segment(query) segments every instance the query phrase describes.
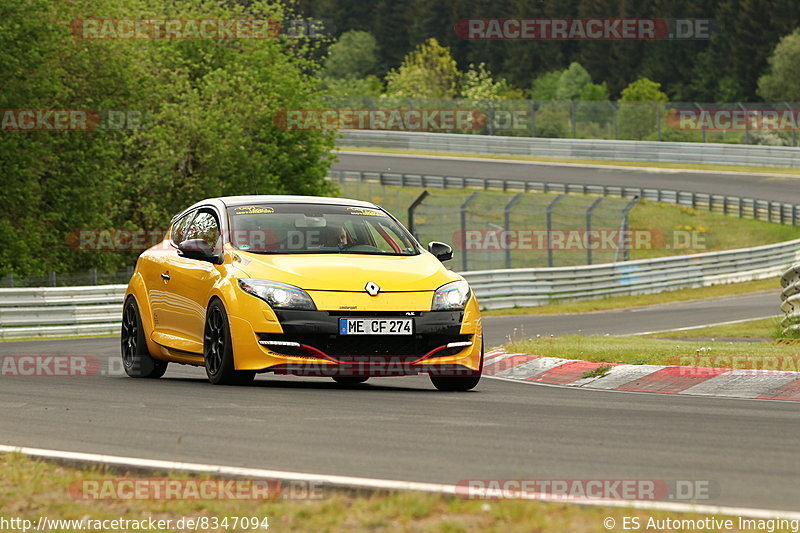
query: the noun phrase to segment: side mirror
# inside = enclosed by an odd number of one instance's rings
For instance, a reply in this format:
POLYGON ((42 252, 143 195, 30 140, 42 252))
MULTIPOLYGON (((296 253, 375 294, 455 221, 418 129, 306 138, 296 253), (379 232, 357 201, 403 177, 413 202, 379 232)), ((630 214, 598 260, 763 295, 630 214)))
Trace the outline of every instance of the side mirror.
POLYGON ((211 262, 216 264, 220 264, 220 256, 215 253, 213 248, 203 239, 191 239, 181 242, 178 246, 178 255, 192 259, 211 262))
POLYGON ((441 242, 433 241, 428 244, 428 251, 432 254, 438 259, 443 262, 453 259, 453 252, 452 248, 448 245, 441 242))

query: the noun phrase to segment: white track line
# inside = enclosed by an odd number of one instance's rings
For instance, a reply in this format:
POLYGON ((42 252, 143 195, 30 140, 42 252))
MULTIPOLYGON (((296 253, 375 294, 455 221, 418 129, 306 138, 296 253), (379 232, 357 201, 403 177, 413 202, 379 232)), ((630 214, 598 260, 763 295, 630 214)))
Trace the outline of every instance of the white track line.
MULTIPOLYGON (((207 464, 169 461, 54 450, 6 445, 0 445, 0 453, 18 453, 42 459, 67 461, 162 471, 167 470, 241 477, 253 479, 269 479, 289 481, 316 481, 331 486, 346 488, 381 490, 410 490, 451 495, 456 496, 457 486, 451 485, 355 477, 270 470, 207 464)), ((749 508, 689 504, 674 502, 656 502, 633 500, 584 500, 568 501, 563 498, 545 495, 522 494, 520 499, 528 499, 546 502, 573 503, 580 505, 601 506, 715 515, 741 516, 751 518, 800 520, 800 512, 749 508)))
POLYGON ((662 330, 642 332, 633 333, 618 335, 621 336, 636 336, 654 334, 667 333, 673 331, 687 331, 709 327, 735 324, 771 318, 782 318, 784 315, 769 315, 769 316, 741 319, 737 320, 713 323, 693 326, 678 328, 674 328, 662 330))

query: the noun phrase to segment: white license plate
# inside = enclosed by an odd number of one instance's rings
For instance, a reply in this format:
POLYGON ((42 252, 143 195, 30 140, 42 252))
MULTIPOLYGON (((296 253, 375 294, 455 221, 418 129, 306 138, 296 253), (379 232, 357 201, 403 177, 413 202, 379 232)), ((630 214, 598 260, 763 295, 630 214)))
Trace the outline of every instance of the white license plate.
POLYGON ((363 319, 359 318, 340 318, 339 323, 339 333, 342 335, 409 335, 413 334, 413 320, 405 318, 380 318, 376 319, 368 318, 363 319))

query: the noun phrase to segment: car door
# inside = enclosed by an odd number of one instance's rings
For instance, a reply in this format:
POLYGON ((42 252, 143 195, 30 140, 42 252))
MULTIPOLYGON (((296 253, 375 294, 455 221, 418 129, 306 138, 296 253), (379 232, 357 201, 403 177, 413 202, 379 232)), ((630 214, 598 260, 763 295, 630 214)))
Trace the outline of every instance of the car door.
POLYGON ((156 343, 164 344, 163 339, 176 334, 174 328, 178 320, 176 316, 176 307, 170 282, 174 261, 177 257, 177 243, 182 242, 192 220, 197 212, 192 211, 185 214, 173 222, 168 238, 156 248, 148 251, 147 268, 142 270, 152 313, 156 343))
MULTIPOLYGON (((163 321, 163 332, 176 337, 171 344, 175 348, 196 353, 202 353, 204 324, 207 304, 212 287, 222 275, 219 266, 206 261, 183 257, 176 248, 171 250, 165 263, 163 276, 167 287, 167 309, 163 321)), ((193 239, 203 239, 220 252, 222 246, 218 216, 212 208, 199 209, 181 238, 181 242, 193 239)))

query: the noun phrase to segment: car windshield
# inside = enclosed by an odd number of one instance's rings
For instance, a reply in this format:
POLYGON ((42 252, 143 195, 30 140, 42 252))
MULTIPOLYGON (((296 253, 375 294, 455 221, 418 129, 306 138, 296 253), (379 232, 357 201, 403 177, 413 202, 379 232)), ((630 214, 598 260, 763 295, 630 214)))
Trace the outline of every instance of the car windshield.
POLYGON ((274 254, 286 254, 309 253, 332 254, 416 255, 420 253, 415 243, 407 231, 383 210, 375 208, 318 204, 276 203, 272 204, 251 204, 228 207, 231 231, 230 242, 236 249, 253 253, 274 254))

